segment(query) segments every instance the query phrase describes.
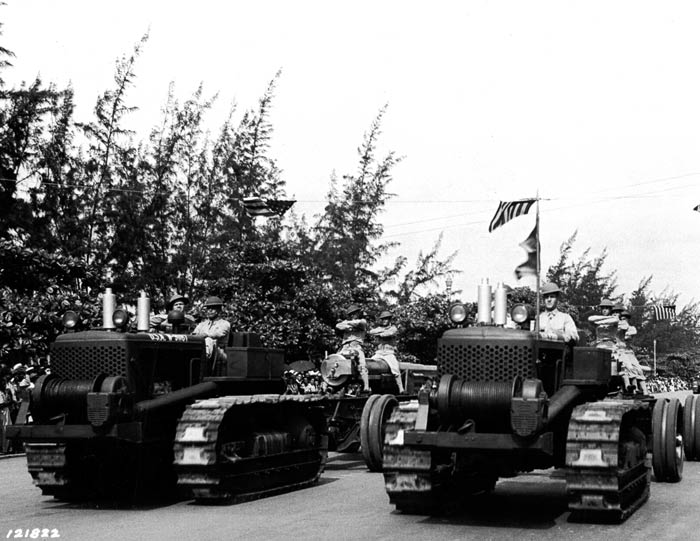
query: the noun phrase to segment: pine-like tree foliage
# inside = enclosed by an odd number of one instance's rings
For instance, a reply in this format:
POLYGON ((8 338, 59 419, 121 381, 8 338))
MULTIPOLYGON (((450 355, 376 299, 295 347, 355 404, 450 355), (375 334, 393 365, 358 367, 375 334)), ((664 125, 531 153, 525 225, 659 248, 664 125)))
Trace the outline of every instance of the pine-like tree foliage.
MULTIPOLYGON (((13 52, 9 50, 4 47, 0 46, 0 69, 2 69, 13 66, 8 59, 15 56, 13 52)), ((2 29, 4 23, 0 23, 0 37, 3 34, 2 29)), ((0 76, 0 87, 4 86, 4 81, 0 76)), ((7 4, 4 2, 0 2, 0 7, 7 4)))
POLYGON ((52 111, 52 101, 56 93, 52 87, 44 88, 41 81, 37 79, 30 85, 23 85, 19 88, 0 92, 1 105, 0 110, 0 238, 14 237, 23 240, 32 226, 32 216, 31 211, 25 200, 18 196, 18 184, 24 180, 19 173, 23 171, 29 174, 36 169, 37 149, 41 144, 45 119, 52 111))
MULTIPOLYGON (((125 192, 125 180, 117 175, 116 168, 127 167, 129 162, 134 159, 133 150, 128 148, 130 132, 123 127, 122 123, 126 115, 137 108, 127 105, 127 91, 134 84, 136 60, 149 36, 145 35, 135 46, 131 54, 122 58, 117 62, 114 79, 115 87, 106 91, 97 99, 94 111, 96 119, 92 122, 80 125, 89 142, 85 166, 86 174, 85 184, 87 205, 83 219, 87 226, 87 237, 84 257, 87 261, 107 270, 112 259, 117 239, 117 226, 113 219, 122 203, 120 199, 125 192)), ((111 279, 111 273, 107 272, 107 276, 111 279)))
POLYGON ((377 158, 377 142, 381 132, 381 123, 386 110, 386 105, 377 115, 358 150, 359 166, 356 174, 343 176, 342 181, 333 176, 324 215, 316 229, 319 260, 328 275, 334 279, 350 285, 352 289, 368 287, 376 276, 370 269, 392 244, 386 243, 374 244, 382 237, 383 229, 379 216, 391 195, 387 191, 387 185, 392 179, 392 169, 401 160, 391 151, 381 158, 377 158))

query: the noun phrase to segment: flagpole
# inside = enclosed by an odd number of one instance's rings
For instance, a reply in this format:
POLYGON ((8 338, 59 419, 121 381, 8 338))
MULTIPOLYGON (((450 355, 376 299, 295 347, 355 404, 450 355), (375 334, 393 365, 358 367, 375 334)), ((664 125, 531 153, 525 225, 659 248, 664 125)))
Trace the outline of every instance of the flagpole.
POLYGON ((539 316, 540 310, 540 271, 541 273, 540 264, 540 255, 539 222, 540 218, 539 213, 539 190, 537 190, 536 197, 536 224, 535 228, 536 234, 536 302, 535 325, 536 336, 539 337, 540 326, 539 322, 540 318, 539 316))

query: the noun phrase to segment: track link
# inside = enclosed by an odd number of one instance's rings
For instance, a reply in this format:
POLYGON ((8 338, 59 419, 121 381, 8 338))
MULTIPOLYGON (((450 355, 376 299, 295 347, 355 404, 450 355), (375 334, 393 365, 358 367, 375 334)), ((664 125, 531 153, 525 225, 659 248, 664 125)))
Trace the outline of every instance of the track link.
POLYGON ((240 502, 308 486, 317 482, 324 468, 327 458, 328 439, 324 424, 304 433, 306 439, 300 443, 301 438, 268 426, 255 427, 258 431, 245 434, 245 439, 257 441, 256 453, 237 453, 226 450, 244 436, 237 434, 232 424, 237 420, 256 416, 279 420, 293 414, 307 418, 312 417, 323 419, 321 408, 324 397, 316 395, 251 395, 221 397, 197 401, 186 408, 177 425, 174 447, 174 463, 179 486, 201 503, 240 502))
POLYGON ((67 469, 68 462, 66 454, 66 445, 47 443, 45 444, 25 444, 28 471, 32 477, 34 485, 40 488, 45 495, 59 495, 67 493, 71 490, 72 484, 67 469))
POLYGON ((650 464, 647 455, 645 435, 635 423, 641 410, 649 406, 643 402, 635 400, 605 400, 599 402, 583 404, 574 409, 569 423, 566 452, 566 466, 565 475, 570 509, 574 518, 590 519, 598 521, 622 522, 649 499, 650 485, 650 464))
POLYGON ((435 497, 431 467, 431 452, 410 448, 403 445, 403 431, 413 430, 416 424, 419 404, 417 399, 400 403, 394 410, 386 423, 385 442, 383 453, 383 468, 386 490, 391 503, 395 505, 397 510, 409 513, 432 513, 438 504, 435 497))

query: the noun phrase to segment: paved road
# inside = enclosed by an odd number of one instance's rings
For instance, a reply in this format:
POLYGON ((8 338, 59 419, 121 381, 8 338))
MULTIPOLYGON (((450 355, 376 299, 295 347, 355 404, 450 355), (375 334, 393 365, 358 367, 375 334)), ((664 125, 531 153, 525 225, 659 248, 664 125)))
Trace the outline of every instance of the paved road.
POLYGON ((611 536, 627 539, 697 539, 700 531, 700 463, 686 462, 683 482, 679 484, 653 484, 650 501, 622 525, 613 526, 573 523, 568 521, 564 482, 548 471, 500 481, 493 493, 476 500, 472 508, 459 515, 445 518, 403 515, 394 511, 385 494, 381 474, 367 473, 359 455, 332 454, 320 485, 304 490, 237 505, 203 506, 184 501, 138 509, 62 503, 41 495, 39 490, 32 486, 23 457, 0 459, 0 540, 5 539, 11 529, 56 528, 62 539, 73 540, 191 539, 198 540, 241 539, 441 539, 507 539, 519 540, 604 539, 611 536))

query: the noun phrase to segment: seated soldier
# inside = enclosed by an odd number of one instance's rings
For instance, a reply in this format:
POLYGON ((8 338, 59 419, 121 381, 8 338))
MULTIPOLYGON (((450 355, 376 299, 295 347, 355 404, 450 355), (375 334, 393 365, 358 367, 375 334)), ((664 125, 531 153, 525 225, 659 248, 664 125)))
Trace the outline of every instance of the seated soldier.
POLYGON ((186 306, 189 301, 187 297, 178 294, 174 294, 170 299, 166 305, 166 312, 163 314, 152 315, 150 318, 150 326, 154 331, 167 332, 172 332, 172 326, 168 321, 168 314, 172 311, 178 311, 185 313, 185 318, 184 327, 190 328, 195 326, 195 321, 193 317, 186 313, 186 306))
POLYGON ((336 325, 336 329, 343 332, 341 349, 337 353, 349 358, 356 354, 358 358, 358 369, 363 385, 363 391, 370 392, 369 379, 363 347, 365 336, 367 329, 367 322, 363 317, 362 310, 356 305, 351 305, 346 310, 346 319, 340 322, 336 325))
POLYGON ((631 315, 628 310, 622 310, 619 314, 618 336, 619 340, 617 349, 618 353, 618 357, 621 364, 621 374, 626 385, 632 384, 636 386, 642 393, 647 394, 646 379, 643 368, 630 346, 631 339, 637 334, 637 329, 629 323, 631 315))
POLYGON ((223 301, 218 297, 212 296, 207 298, 204 304, 205 312, 205 319, 196 326, 192 334, 197 335, 206 336, 205 341, 207 358, 214 362, 226 360, 225 348, 227 345, 231 327, 230 323, 222 317, 223 301))
POLYGON ((378 318, 379 325, 368 332, 378 341, 378 346, 373 358, 384 360, 389 367, 396 381, 399 393, 403 393, 404 390, 398 362, 395 353, 398 330, 396 326, 391 324, 393 315, 390 311, 383 311, 378 318))

